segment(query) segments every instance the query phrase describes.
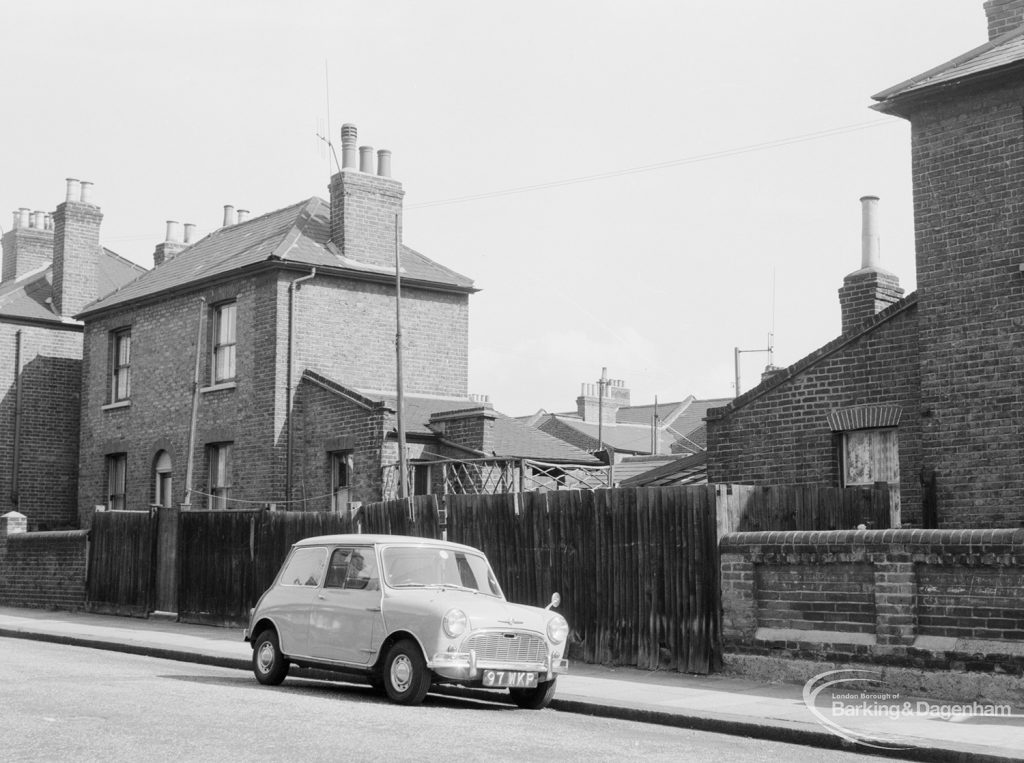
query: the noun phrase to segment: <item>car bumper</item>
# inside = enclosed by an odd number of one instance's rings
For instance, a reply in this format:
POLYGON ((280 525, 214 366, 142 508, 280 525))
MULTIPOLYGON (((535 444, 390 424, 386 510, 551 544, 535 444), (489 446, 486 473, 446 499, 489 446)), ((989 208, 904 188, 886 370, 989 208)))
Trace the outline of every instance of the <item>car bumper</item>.
POLYGON ((475 652, 467 652, 436 653, 428 663, 428 667, 439 676, 456 681, 471 683, 481 681, 483 670, 495 670, 532 673, 538 673, 538 681, 550 681, 557 675, 568 671, 568 660, 558 657, 549 656, 545 662, 522 663, 488 660, 478 660, 475 652))

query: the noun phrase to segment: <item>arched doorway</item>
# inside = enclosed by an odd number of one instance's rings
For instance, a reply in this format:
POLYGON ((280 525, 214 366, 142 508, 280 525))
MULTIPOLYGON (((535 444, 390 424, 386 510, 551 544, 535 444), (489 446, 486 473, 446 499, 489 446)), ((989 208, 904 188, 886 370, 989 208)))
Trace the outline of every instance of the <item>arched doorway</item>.
POLYGON ((170 455, 167 451, 161 450, 157 455, 154 462, 154 504, 160 507, 168 508, 173 505, 172 480, 172 463, 170 455))

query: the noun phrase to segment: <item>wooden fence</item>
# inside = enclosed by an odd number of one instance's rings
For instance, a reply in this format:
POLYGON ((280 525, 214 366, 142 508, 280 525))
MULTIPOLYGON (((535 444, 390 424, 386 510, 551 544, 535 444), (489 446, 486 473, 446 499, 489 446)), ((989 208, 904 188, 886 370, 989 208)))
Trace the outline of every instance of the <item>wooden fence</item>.
POLYGON ((305 537, 343 532, 348 527, 342 517, 331 513, 295 512, 257 511, 193 511, 180 513, 179 548, 182 561, 179 572, 178 615, 180 621, 218 625, 243 625, 247 623, 250 609, 273 580, 292 544, 305 537))
POLYGON ((867 529, 888 529, 899 526, 898 508, 894 511, 892 497, 887 486, 843 488, 813 485, 779 486, 713 485, 718 518, 719 537, 729 532, 857 529, 860 524, 867 529))
MULTIPOLYGON (((293 542, 305 537, 342 532, 384 533, 449 539, 485 550, 509 600, 545 607, 554 590, 562 594, 560 610, 571 624, 570 658, 586 662, 708 673, 721 663, 718 540, 723 533, 739 530, 848 529, 864 524, 875 529, 890 527, 888 489, 841 489, 810 486, 775 488, 714 485, 489 495, 425 496, 365 505, 353 519, 330 513, 246 511, 190 511, 179 513, 176 557, 169 562, 178 582, 177 611, 181 621, 236 626, 244 625, 251 607, 270 583, 293 542)), ((138 615, 152 612, 158 564, 156 516, 148 512, 97 512, 91 535, 88 609, 138 615)))
POLYGON ((87 610, 98 612, 142 616, 151 612, 155 570, 155 517, 150 511, 109 511, 95 514, 91 530, 87 582, 87 610))
POLYGON ((509 600, 537 606, 547 605, 554 590, 563 596, 559 610, 571 625, 570 658, 586 662, 707 673, 720 666, 719 572, 713 495, 706 486, 578 491, 492 495, 426 496, 363 506, 361 514, 363 532, 383 532, 437 538, 446 530, 448 539, 480 548, 486 553, 509 600))

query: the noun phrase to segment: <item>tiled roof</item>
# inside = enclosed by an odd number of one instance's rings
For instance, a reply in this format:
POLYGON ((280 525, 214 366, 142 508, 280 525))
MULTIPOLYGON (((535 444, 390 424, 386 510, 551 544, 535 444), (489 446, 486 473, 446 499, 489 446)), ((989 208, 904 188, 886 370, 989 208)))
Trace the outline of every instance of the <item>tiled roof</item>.
POLYGON ((618 484, 659 467, 674 463, 684 457, 678 455, 644 456, 627 457, 614 465, 614 480, 618 484))
MULTIPOLYGON (((595 457, 565 442, 526 425, 520 421, 495 411, 494 431, 494 448, 492 456, 513 458, 527 458, 535 460, 592 464, 600 463, 595 457)), ((428 426, 431 415, 444 412, 480 408, 482 404, 468 398, 438 397, 414 395, 406 395, 404 399, 404 425, 407 434, 437 436, 436 432, 428 426)), ((304 376, 327 388, 368 405, 379 403, 394 411, 397 407, 397 400, 394 394, 350 388, 307 370, 304 376)))
POLYGON ((874 107, 882 111, 898 111, 894 104, 906 96, 916 95, 929 88, 954 85, 970 78, 992 73, 1000 69, 1024 62, 1024 27, 1019 27, 947 62, 874 95, 874 99, 881 102, 874 107))
MULTIPOLYGON (((707 484, 707 455, 705 451, 658 466, 619 482, 620 487, 648 487, 707 484)), ((618 466, 616 466, 616 480, 618 473, 618 466)))
MULTIPOLYGON (((681 402, 658 404, 657 409, 659 417, 658 448, 660 453, 694 453, 706 447, 706 433, 703 421, 708 409, 728 404, 730 398, 702 400, 689 396, 681 402)), ((623 453, 651 453, 651 423, 656 407, 652 405, 630 406, 617 409, 616 424, 607 424, 601 427, 601 444, 623 453)), ((598 426, 596 422, 585 422, 575 413, 547 414, 539 417, 525 417, 524 420, 537 420, 536 427, 581 449, 592 451, 598 448, 598 426)))
MULTIPOLYGON (((6 317, 34 321, 66 322, 52 312, 51 303, 53 294, 52 283, 52 262, 15 280, 0 283, 0 318, 6 317)), ((129 261, 109 250, 101 247, 96 270, 97 293, 106 294, 147 272, 144 268, 129 261)))
MULTIPOLYGON (((320 198, 314 197, 285 208, 215 231, 116 292, 87 306, 83 314, 156 295, 195 282, 222 275, 266 261, 280 261, 330 269, 341 274, 394 276, 394 269, 366 264, 344 257, 330 239, 330 205, 320 198)), ((414 282, 465 291, 474 291, 473 281, 402 245, 402 276, 414 282)))
POLYGON ((594 464, 600 463, 594 456, 564 441, 503 414, 498 414, 494 427, 495 455, 507 457, 528 458, 545 461, 568 462, 594 464))

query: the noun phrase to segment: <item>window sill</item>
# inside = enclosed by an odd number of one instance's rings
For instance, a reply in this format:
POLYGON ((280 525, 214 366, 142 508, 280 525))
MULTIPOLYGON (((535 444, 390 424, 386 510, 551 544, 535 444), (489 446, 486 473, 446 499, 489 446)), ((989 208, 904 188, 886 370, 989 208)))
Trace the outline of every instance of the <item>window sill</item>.
POLYGON ((127 408, 131 406, 131 400, 125 400, 117 402, 108 404, 101 406, 101 410, 104 411, 118 409, 127 408))
POLYGON ((199 390, 202 394, 226 390, 232 390, 236 388, 236 382, 232 381, 230 382, 225 382, 204 387, 199 390))

